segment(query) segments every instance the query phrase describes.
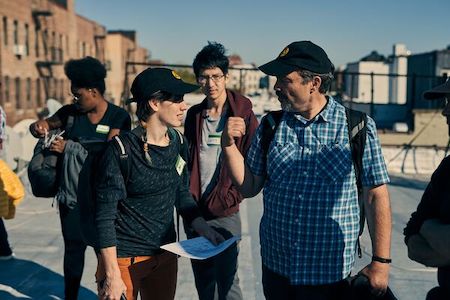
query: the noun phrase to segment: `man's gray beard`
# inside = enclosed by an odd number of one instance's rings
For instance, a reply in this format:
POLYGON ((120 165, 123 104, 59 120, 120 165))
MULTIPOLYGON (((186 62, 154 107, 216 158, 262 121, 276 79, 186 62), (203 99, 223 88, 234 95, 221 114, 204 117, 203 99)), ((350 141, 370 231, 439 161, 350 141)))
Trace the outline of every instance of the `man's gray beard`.
POLYGON ((280 102, 282 110, 286 112, 294 112, 294 107, 293 109, 292 103, 286 100, 281 100, 280 102))

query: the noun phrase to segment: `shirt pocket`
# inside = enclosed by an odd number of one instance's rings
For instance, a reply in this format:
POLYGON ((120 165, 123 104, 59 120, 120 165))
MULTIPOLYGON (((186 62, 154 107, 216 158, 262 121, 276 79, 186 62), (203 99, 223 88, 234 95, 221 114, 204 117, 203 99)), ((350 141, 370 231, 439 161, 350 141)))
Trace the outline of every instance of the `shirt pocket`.
POLYGON ((317 163, 317 172, 319 177, 332 182, 341 182, 351 173, 352 169, 352 162, 350 146, 349 144, 341 144, 337 143, 335 144, 321 145, 318 152, 317 163))
POLYGON ((299 151, 298 146, 291 143, 275 143, 269 151, 268 156, 268 177, 271 181, 278 182, 288 181, 290 173, 293 171, 293 167, 298 163, 298 155, 299 151))

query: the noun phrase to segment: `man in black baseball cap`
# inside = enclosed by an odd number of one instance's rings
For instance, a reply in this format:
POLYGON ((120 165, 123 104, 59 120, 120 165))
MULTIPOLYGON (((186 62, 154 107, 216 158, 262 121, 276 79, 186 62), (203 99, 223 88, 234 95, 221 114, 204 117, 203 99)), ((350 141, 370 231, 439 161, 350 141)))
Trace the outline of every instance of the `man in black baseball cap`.
POLYGON ((292 43, 285 47, 275 59, 259 67, 260 70, 269 75, 276 76, 278 80, 274 87, 282 108, 285 111, 297 112, 308 119, 316 115, 325 105, 327 101, 324 95, 330 87, 333 79, 334 66, 323 49, 310 41, 298 41, 292 43), (313 84, 312 88, 300 91, 310 83, 313 84), (307 99, 310 95, 313 99, 313 101, 307 99), (308 93, 308 92, 316 91, 316 93, 308 93), (289 82, 294 84, 286 84, 289 82))
POLYGON ((299 69, 307 70, 318 74, 333 73, 334 71, 334 66, 323 49, 310 41, 298 41, 290 44, 283 49, 277 58, 259 67, 260 70, 269 75, 278 76, 282 76, 299 69))
MULTIPOLYGON (((261 66, 260 70, 277 78, 274 88, 281 104, 282 112, 270 113, 263 118, 245 158, 237 149, 235 140, 246 134, 248 125, 242 118, 230 117, 222 135, 222 152, 234 184, 239 192, 246 198, 256 195, 263 189, 264 213, 260 227, 263 290, 266 299, 346 299, 347 287, 346 279, 352 270, 359 230, 358 186, 349 143, 349 132, 345 108, 331 96, 326 94, 333 79, 334 67, 324 49, 309 41, 298 41, 290 44, 281 51, 277 58, 261 66), (272 136, 266 132, 273 127, 272 136)), ((367 131, 363 159, 365 163, 360 170, 361 181, 368 196, 365 200, 366 213, 373 246, 373 261, 361 271, 368 278, 372 294, 381 295, 386 291, 389 277, 391 218, 389 196, 386 184, 389 180, 374 122, 369 116, 363 126, 367 131)))
MULTIPOLYGON (((450 188, 448 181, 450 174, 450 156, 446 156, 442 161, 431 177, 431 180, 424 193, 416 211, 412 213, 411 217, 404 230, 405 242, 408 248, 408 254, 409 258, 427 266, 438 268, 438 280, 439 286, 435 287, 428 292, 426 299, 431 300, 450 299, 450 234, 450 188)), ((445 104, 442 114, 446 117, 450 136, 450 107, 449 103, 450 95, 450 80, 447 80, 445 83, 425 92, 424 98, 430 100, 444 98, 445 104)))

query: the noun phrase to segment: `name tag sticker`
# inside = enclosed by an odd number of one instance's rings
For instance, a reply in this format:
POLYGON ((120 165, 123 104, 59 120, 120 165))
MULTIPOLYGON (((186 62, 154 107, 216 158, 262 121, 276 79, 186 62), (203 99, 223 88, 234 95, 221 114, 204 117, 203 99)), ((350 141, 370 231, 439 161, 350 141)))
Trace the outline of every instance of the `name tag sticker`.
POLYGON ((178 156, 176 164, 176 169, 179 175, 181 176, 181 175, 183 171, 184 167, 186 164, 185 160, 179 155, 178 156))
POLYGON ((215 146, 219 145, 220 146, 221 139, 221 135, 219 134, 210 134, 208 135, 207 144, 209 146, 215 146))
POLYGON ((96 132, 99 133, 104 134, 108 134, 110 130, 110 127, 107 125, 98 124, 96 128, 96 132))

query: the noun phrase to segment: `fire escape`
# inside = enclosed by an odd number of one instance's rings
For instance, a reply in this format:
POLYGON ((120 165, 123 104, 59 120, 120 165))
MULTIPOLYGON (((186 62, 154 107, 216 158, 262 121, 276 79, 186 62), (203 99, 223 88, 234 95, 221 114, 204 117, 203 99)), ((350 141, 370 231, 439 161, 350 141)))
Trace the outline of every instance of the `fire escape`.
POLYGON ((62 45, 59 45, 60 49, 56 47, 55 35, 50 43, 50 32, 47 30, 49 21, 53 14, 49 8, 44 8, 39 5, 33 5, 32 12, 33 20, 36 28, 36 32, 39 32, 43 47, 44 53, 39 58, 41 59, 36 62, 36 66, 39 76, 42 80, 44 87, 45 97, 49 98, 51 93, 50 88, 50 82, 53 77, 54 79, 54 67, 63 63, 62 45))

